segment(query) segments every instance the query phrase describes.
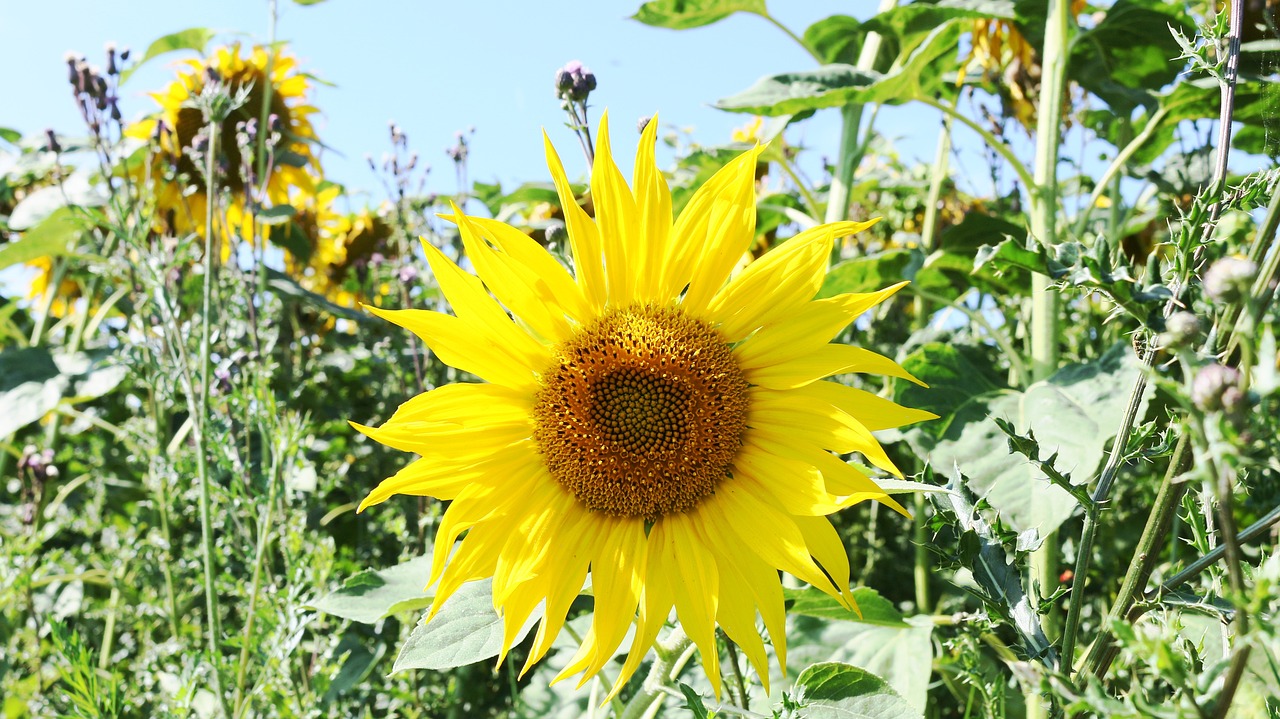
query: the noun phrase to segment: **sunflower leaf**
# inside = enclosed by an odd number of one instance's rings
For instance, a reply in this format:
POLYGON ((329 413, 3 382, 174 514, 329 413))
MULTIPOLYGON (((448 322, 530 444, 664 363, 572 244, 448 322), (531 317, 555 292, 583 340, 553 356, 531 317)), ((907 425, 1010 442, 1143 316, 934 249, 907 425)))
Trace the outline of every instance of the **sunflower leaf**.
POLYGON ((126 370, 122 365, 110 363, 108 351, 81 352, 72 354, 52 354, 46 349, 38 347, 0 351, 0 436, 8 436, 53 410, 63 401, 86 401, 107 394, 125 378, 126 370))
POLYGON ((151 43, 142 57, 135 63, 124 70, 121 75, 120 84, 126 82, 132 74, 147 62, 161 55, 180 50, 193 50, 202 54, 209 41, 218 34, 211 29, 199 27, 182 30, 159 38, 151 43))
POLYGON ((652 0, 643 4, 632 18, 647 25, 678 30, 688 29, 712 24, 737 12, 747 12, 767 17, 767 10, 764 0, 652 0))
POLYGON ((75 242, 82 230, 82 225, 72 210, 64 207, 58 209, 33 228, 25 232, 16 240, 0 247, 0 269, 41 258, 66 255, 72 252, 75 242))
POLYGON ((912 719, 924 717, 923 711, 912 706, 882 679, 861 668, 837 662, 823 662, 807 667, 796 680, 796 692, 792 703, 781 716, 787 719, 802 717, 809 719, 912 719))
POLYGON ((912 707, 923 710, 927 700, 929 674, 920 672, 920 667, 930 665, 933 658, 932 634, 933 622, 928 616, 905 617, 887 600, 870 588, 860 587, 852 591, 859 612, 846 609, 835 600, 816 589, 784 590, 784 597, 791 603, 788 612, 790 657, 797 663, 831 660, 847 662, 878 675, 912 707))
POLYGON ((423 555, 384 570, 367 569, 350 577, 336 590, 312 602, 309 607, 318 611, 362 623, 373 623, 397 613, 423 609, 431 603, 433 595, 423 588, 430 572, 431 556, 429 552, 423 555))
MULTIPOLYGON (((440 670, 463 666, 491 659, 501 653, 503 633, 503 618, 498 615, 493 606, 492 578, 466 583, 445 602, 435 617, 429 622, 420 621, 402 646, 393 666, 392 673, 407 669, 423 669, 440 670)), ((540 604, 526 621, 513 642, 518 644, 544 615, 540 604)))

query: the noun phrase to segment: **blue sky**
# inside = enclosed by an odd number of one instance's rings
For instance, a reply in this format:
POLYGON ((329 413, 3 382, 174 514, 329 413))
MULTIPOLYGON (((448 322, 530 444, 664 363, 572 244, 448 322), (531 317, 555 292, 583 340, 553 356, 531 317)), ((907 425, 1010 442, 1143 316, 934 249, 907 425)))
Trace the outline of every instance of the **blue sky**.
MULTIPOLYGON (((694 129, 693 139, 705 144, 721 143, 750 117, 716 111, 709 103, 745 88, 762 75, 814 66, 809 55, 760 17, 739 14, 709 27, 677 32, 646 26, 630 19, 640 2, 544 2, 392 2, 372 0, 331 0, 307 7, 280 0, 277 33, 300 58, 303 68, 337 85, 316 87, 314 101, 324 115, 317 121, 321 139, 334 150, 323 157, 327 175, 377 203, 382 190, 362 159, 367 152, 378 158, 388 148, 387 122, 395 119, 409 135, 411 144, 433 168, 429 190, 454 192, 454 172, 444 152, 458 130, 473 128, 470 175, 474 180, 509 183, 546 179, 539 131, 546 126, 573 175, 586 169, 551 89, 555 69, 576 58, 595 70, 601 85, 593 97, 594 119, 607 106, 620 154, 630 154, 637 118, 659 111, 663 122, 694 129)), ((184 1, 0 0, 0 62, 9 69, 0 74, 0 126, 34 134, 49 126, 73 134, 80 126, 66 83, 63 54, 74 49, 98 64, 107 40, 141 53, 154 38, 196 25, 226 31, 226 39, 266 40, 269 16, 265 0, 184 1)), ((832 14, 870 15, 876 4, 867 0, 773 1, 771 12, 798 34, 811 23, 832 14)), ((883 113, 881 127, 893 127, 910 157, 932 158, 938 119, 931 111, 883 113)), ((139 117, 155 107, 145 93, 161 88, 172 75, 176 54, 151 61, 124 86, 122 108, 127 116, 139 117)), ((789 139, 815 148, 811 162, 837 151, 838 113, 826 111, 789 132, 789 139)))

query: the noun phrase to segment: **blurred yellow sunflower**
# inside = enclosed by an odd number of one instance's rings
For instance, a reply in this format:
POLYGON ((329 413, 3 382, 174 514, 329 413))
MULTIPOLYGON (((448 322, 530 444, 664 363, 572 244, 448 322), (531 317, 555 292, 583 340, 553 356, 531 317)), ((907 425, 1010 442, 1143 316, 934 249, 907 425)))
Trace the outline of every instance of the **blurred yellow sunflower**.
POLYGON ((43 303, 50 301, 49 292, 55 293, 48 308, 52 315, 62 317, 68 313, 73 302, 81 297, 81 288, 77 282, 69 277, 64 277, 57 288, 53 288, 54 263, 52 258, 47 256, 28 261, 27 266, 38 271, 32 279, 28 291, 27 299, 38 303, 43 312, 43 303))
MULTIPOLYGON (((306 76, 298 73, 296 57, 257 45, 244 57, 239 43, 218 48, 208 58, 187 60, 176 78, 163 92, 151 94, 160 106, 159 114, 129 126, 125 134, 140 139, 156 139, 159 149, 148 169, 155 184, 157 218, 163 232, 178 234, 195 232, 203 235, 207 192, 203 166, 198 166, 191 153, 205 126, 201 111, 190 102, 203 91, 212 75, 220 79, 233 97, 247 87, 246 101, 230 113, 219 129, 220 187, 232 193, 227 213, 228 224, 219 234, 228 242, 253 236, 252 219, 245 196, 245 165, 257 164, 251 149, 246 158, 235 138, 244 123, 256 124, 261 118, 268 86, 271 90, 268 115, 274 115, 278 138, 271 147, 271 160, 263 201, 275 205, 287 204, 293 192, 313 193, 321 170, 311 147, 317 138, 309 117, 317 110, 306 102, 310 87, 306 76)), ((224 259, 230 249, 224 245, 224 259)))
POLYGON ((368 309, 420 336, 441 360, 483 380, 450 384, 410 399, 380 428, 352 425, 375 440, 422 457, 376 487, 360 506, 361 511, 398 493, 450 500, 436 537, 430 583, 437 583, 431 616, 462 583, 492 576, 494 604, 504 619, 504 656, 536 606, 546 610, 524 669, 544 658, 589 570, 595 602, 591 629, 557 680, 580 673, 584 682, 606 666, 634 622, 634 640, 611 692, 617 693, 636 670, 674 608, 718 694, 721 688, 715 627, 740 646, 767 687, 767 655, 755 618, 759 615, 785 668, 784 600, 778 570, 786 571, 852 606, 846 548, 825 515, 871 498, 903 511, 880 487, 838 455, 860 451, 873 465, 901 476, 871 432, 935 417, 824 378, 858 371, 915 379, 890 359, 864 349, 831 342, 847 325, 903 286, 815 300, 836 238, 868 228, 871 222, 838 222, 803 231, 731 276, 755 239, 755 165, 762 146, 739 155, 701 187, 673 223, 670 191, 654 160, 657 121, 647 124, 638 150, 630 188, 612 159, 606 116, 602 118, 591 182, 595 218, 578 206, 555 149, 546 141, 547 160, 565 212, 575 276, 528 236, 499 221, 453 213, 474 276, 427 244, 427 259, 454 312, 368 309))
MULTIPOLYGON (((364 208, 353 214, 345 216, 330 212, 332 216, 325 216, 325 224, 317 234, 312 253, 305 263, 291 258, 290 270, 304 288, 321 295, 342 306, 353 307, 361 300, 370 299, 349 290, 344 286, 352 271, 368 265, 378 254, 384 259, 395 259, 399 254, 393 240, 395 228, 381 213, 364 208)), ((327 207, 328 202, 318 207, 327 207)))

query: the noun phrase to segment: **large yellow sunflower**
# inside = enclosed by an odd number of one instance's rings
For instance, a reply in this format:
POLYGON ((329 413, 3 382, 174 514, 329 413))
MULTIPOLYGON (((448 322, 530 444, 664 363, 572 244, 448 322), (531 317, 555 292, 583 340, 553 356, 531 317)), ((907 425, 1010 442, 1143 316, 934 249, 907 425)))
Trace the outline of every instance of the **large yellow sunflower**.
POLYGON ((498 221, 453 212, 474 276, 428 244, 427 259, 454 312, 369 310, 415 333, 446 363, 482 379, 439 387, 408 401, 381 428, 355 427, 380 443, 422 455, 367 496, 360 510, 400 493, 450 500, 436 537, 430 583, 438 582, 431 614, 463 583, 492 576, 494 605, 504 618, 504 655, 535 607, 546 606, 525 670, 546 655, 590 569, 594 620, 579 650, 559 676, 594 676, 613 656, 634 622, 634 639, 612 691, 616 693, 636 670, 674 607, 678 620, 701 652, 703 667, 720 692, 716 625, 741 647, 767 687, 768 665, 757 614, 770 636, 780 665, 785 666, 784 606, 779 569, 851 605, 847 551, 826 515, 866 499, 879 500, 903 512, 875 483, 838 455, 857 451, 886 472, 900 474, 871 432, 935 417, 824 378, 859 371, 914 379, 891 360, 865 349, 830 342, 852 321, 902 287, 816 300, 836 237, 860 231, 875 222, 837 222, 801 232, 730 277, 754 241, 756 148, 737 157, 700 188, 673 223, 668 185, 654 163, 657 121, 646 125, 629 188, 611 157, 606 117, 602 118, 591 182, 595 219, 578 207, 555 149, 546 141, 547 160, 565 212, 573 259, 573 276, 528 236, 498 221))
POLYGON ((134 138, 158 140, 159 150, 149 169, 156 186, 157 217, 164 231, 176 234, 195 232, 203 234, 207 193, 203 166, 197 166, 190 153, 198 135, 205 127, 201 110, 190 102, 205 89, 212 73, 224 83, 232 96, 247 88, 247 99, 229 115, 219 129, 220 189, 230 190, 231 198, 224 238, 252 237, 252 226, 244 196, 246 180, 241 165, 256 159, 243 157, 235 135, 243 123, 260 121, 268 87, 272 90, 267 114, 276 116, 279 138, 271 148, 273 160, 265 183, 267 199, 274 205, 288 204, 292 188, 312 193, 321 170, 311 147, 317 139, 309 117, 317 110, 306 102, 310 86, 305 75, 298 73, 296 59, 280 50, 271 51, 256 45, 245 58, 238 43, 218 48, 208 58, 187 60, 176 78, 163 92, 151 94, 161 108, 155 116, 131 125, 124 133, 134 138))

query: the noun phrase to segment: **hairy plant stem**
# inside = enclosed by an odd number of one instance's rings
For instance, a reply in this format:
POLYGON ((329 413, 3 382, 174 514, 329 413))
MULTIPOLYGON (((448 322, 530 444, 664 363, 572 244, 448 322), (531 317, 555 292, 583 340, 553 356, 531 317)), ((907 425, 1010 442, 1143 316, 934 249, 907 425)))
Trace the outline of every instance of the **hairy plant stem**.
MULTIPOLYGON (((1034 169, 1034 185, 1028 188, 1031 199, 1031 234, 1042 247, 1051 248, 1058 243, 1057 222, 1058 197, 1057 170, 1062 123, 1062 113, 1070 48, 1069 41, 1072 19, 1069 0, 1048 0, 1044 44, 1041 55, 1042 72, 1036 136, 1036 153, 1034 169)), ((1059 297, 1052 287, 1052 279, 1036 273, 1032 278, 1030 328, 1031 370, 1034 381, 1044 379, 1056 371, 1059 361, 1059 297)), ((1061 550, 1056 532, 1051 532, 1030 558, 1030 576, 1044 594, 1055 584, 1061 550)), ((1048 714, 1050 704, 1042 700, 1035 688, 1026 694, 1027 719, 1040 719, 1048 714)), ((1051 610, 1044 618, 1045 628, 1051 639, 1057 622, 1057 613, 1051 610)))
POLYGON ((206 159, 206 202, 203 291, 202 296, 200 349, 199 358, 201 379, 197 399, 197 419, 194 432, 195 437, 198 479, 200 490, 199 507, 202 541, 202 556, 207 618, 207 644, 208 660, 211 664, 214 693, 219 699, 224 715, 230 716, 221 681, 222 664, 220 655, 221 625, 215 583, 211 483, 208 464, 209 393, 211 369, 211 326, 214 264, 214 232, 213 221, 216 202, 215 168, 219 125, 215 122, 208 122, 209 144, 206 159))
POLYGON ((749 698, 743 673, 739 663, 738 654, 735 643, 721 629, 719 633, 723 640, 732 674, 734 678, 734 688, 736 692, 736 703, 744 709, 750 709, 749 698))
POLYGON ((650 709, 660 705, 666 695, 662 690, 670 687, 670 683, 675 680, 691 657, 694 649, 691 639, 680 626, 676 625, 664 640, 658 642, 655 646, 656 659, 653 663, 641 689, 626 705, 618 715, 622 719, 641 719, 649 714, 650 709))

